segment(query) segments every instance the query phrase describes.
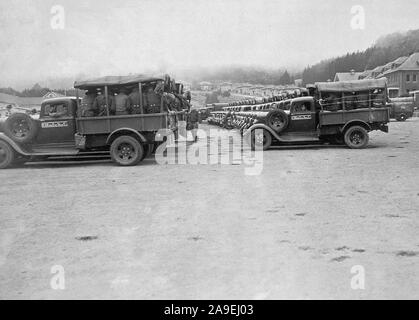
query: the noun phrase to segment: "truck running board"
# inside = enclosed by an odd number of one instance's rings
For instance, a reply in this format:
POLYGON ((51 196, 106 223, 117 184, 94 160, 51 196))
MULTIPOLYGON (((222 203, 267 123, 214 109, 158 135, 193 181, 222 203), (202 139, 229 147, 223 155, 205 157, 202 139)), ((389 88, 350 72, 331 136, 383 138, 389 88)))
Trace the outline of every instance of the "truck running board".
POLYGON ((314 132, 306 132, 298 133, 300 132, 292 133, 288 133, 280 134, 279 137, 281 142, 314 142, 319 141, 319 136, 317 131, 312 131, 314 132))

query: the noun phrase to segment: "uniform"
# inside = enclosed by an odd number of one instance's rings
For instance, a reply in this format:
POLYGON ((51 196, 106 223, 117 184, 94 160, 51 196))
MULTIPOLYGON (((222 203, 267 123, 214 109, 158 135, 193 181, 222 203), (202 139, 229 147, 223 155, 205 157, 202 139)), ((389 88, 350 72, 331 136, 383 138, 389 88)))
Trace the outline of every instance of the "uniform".
POLYGON ((126 115, 130 113, 131 111, 131 106, 129 98, 124 92, 120 92, 117 96, 115 96, 112 102, 112 106, 111 109, 114 113, 116 115, 126 115))
POLYGON ((197 110, 196 109, 192 109, 188 115, 188 120, 187 129, 193 130, 192 131, 192 135, 195 142, 197 141, 197 130, 199 126, 199 114, 197 110))
MULTIPOLYGON (((106 99, 105 95, 101 94, 97 96, 94 102, 93 108, 96 110, 98 110, 98 116, 107 116, 107 110, 106 99)), ((113 97, 109 95, 108 96, 108 102, 110 106, 112 105, 113 97)))
POLYGON ((94 117, 97 113, 98 110, 94 108, 94 102, 96 98, 96 93, 90 92, 91 93, 88 92, 83 98, 81 102, 81 104, 79 114, 82 117, 94 117))
POLYGON ((178 110, 179 106, 178 101, 175 96, 174 94, 164 92, 163 95, 163 112, 171 111, 175 111, 178 110))
POLYGON ((141 96, 139 90, 139 88, 135 88, 129 96, 130 103, 132 108, 132 113, 135 114, 141 114, 145 113, 142 111, 144 111, 141 105, 141 96))
POLYGON ((154 92, 157 96, 161 97, 163 105, 163 112, 172 111, 176 110, 177 104, 176 106, 177 100, 173 93, 164 92, 164 85, 163 83, 159 83, 156 87, 154 91, 154 92))

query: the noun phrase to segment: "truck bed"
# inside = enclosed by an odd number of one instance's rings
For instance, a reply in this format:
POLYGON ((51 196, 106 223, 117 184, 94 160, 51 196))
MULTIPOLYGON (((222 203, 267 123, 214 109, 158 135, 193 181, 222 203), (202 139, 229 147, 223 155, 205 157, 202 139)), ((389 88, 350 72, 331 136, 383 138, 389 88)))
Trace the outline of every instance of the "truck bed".
POLYGON ((349 122, 349 121, 358 120, 368 123, 388 123, 390 119, 389 108, 385 107, 381 108, 371 108, 359 109, 343 111, 321 111, 319 114, 319 120, 320 126, 343 125, 349 122))
POLYGON ((101 117, 94 117, 78 118, 76 119, 77 125, 77 131, 81 134, 85 135, 94 134, 109 134, 116 130, 123 128, 127 128, 142 132, 151 131, 149 132, 157 131, 163 128, 172 129, 176 128, 174 122, 169 120, 175 117, 165 113, 158 113, 154 114, 143 114, 101 117))

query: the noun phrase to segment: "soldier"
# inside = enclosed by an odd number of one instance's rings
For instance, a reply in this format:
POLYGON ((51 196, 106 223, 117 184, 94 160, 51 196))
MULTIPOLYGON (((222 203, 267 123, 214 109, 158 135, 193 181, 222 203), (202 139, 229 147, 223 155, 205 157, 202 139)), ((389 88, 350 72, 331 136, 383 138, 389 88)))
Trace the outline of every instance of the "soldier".
POLYGON ((80 117, 94 117, 97 113, 97 109, 94 108, 94 102, 96 98, 96 91, 92 89, 90 89, 86 91, 85 95, 82 100, 81 103, 79 114, 80 117))
POLYGON ((189 112, 188 117, 188 129, 192 130, 191 131, 194 142, 198 141, 197 132, 199 125, 199 114, 197 110, 195 109, 193 109, 189 112))
POLYGON ((127 94, 127 90, 125 88, 121 88, 119 91, 118 95, 115 96, 112 102, 112 106, 111 108, 112 112, 116 115, 125 115, 130 114, 132 110, 129 98, 127 94))
MULTIPOLYGON (((108 104, 107 106, 106 101, 105 90, 101 88, 94 102, 93 107, 96 110, 98 110, 98 116, 107 116, 108 108, 108 104)), ((108 100, 109 106, 111 106, 113 101, 113 96, 109 95, 108 96, 108 100)))
POLYGON ((163 83, 159 83, 156 87, 154 91, 163 101, 163 112, 172 111, 176 110, 176 98, 173 94, 165 92, 164 91, 164 85, 163 83))
POLYGON ((135 87, 129 96, 130 103, 132 107, 132 113, 135 114, 143 114, 144 112, 143 108, 141 105, 141 97, 139 87, 135 87))
POLYGON ((191 92, 190 91, 186 91, 185 96, 186 100, 190 103, 191 103, 191 92))

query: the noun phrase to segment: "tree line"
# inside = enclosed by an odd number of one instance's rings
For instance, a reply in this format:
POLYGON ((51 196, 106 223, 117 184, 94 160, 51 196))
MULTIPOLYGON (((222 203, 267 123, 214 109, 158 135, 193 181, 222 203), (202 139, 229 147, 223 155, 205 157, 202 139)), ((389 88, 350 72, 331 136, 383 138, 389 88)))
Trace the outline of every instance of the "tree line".
POLYGON ((379 38, 374 45, 364 51, 359 51, 351 53, 332 59, 325 60, 304 69, 302 77, 305 84, 321 81, 333 80, 336 73, 341 72, 348 72, 353 69, 358 72, 362 72, 366 70, 371 70, 379 66, 382 66, 403 56, 409 56, 414 53, 419 51, 419 30, 412 30, 405 33, 395 33, 379 38))
POLYGON ((25 89, 21 91, 19 91, 9 87, 7 88, 0 88, 0 93, 2 93, 16 96, 21 97, 42 97, 48 93, 52 91, 61 95, 74 96, 76 95, 76 90, 74 89, 55 89, 53 90, 49 88, 44 87, 40 86, 37 82, 31 89, 25 89))

